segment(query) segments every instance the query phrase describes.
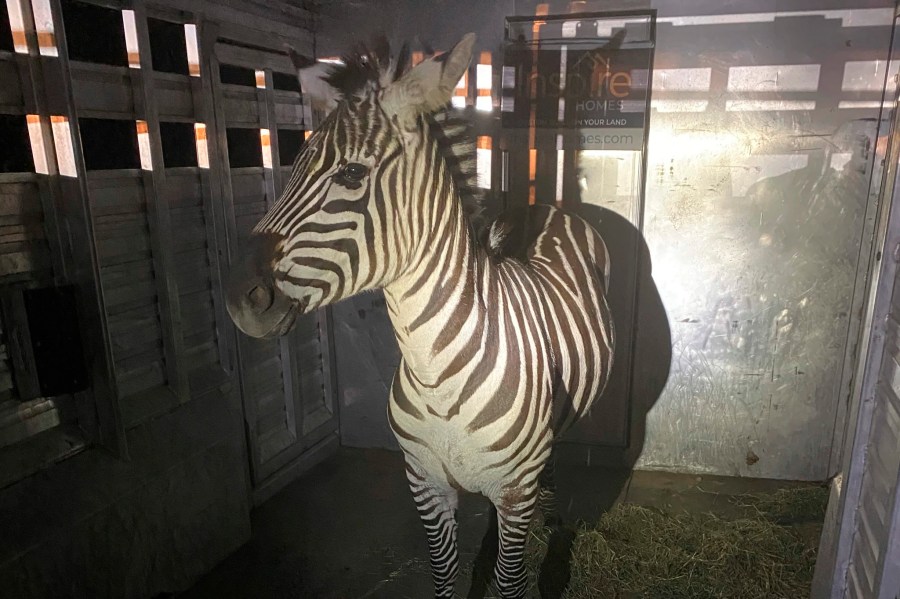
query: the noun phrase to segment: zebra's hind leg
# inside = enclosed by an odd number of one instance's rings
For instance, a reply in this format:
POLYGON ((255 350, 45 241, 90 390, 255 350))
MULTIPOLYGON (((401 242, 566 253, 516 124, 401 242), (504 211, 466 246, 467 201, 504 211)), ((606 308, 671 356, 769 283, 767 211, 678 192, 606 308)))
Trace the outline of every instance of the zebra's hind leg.
POLYGON ((555 461, 551 456, 539 477, 540 489, 537 502, 544 518, 544 525, 550 528, 551 532, 547 545, 547 551, 541 566, 538 582, 538 588, 542 599, 557 599, 562 596, 569 581, 571 569, 571 551, 575 536, 574 531, 565 525, 558 508, 557 495, 555 480, 555 461))
POLYGON ((426 531, 432 572, 435 588, 435 597, 440 599, 453 597, 455 581, 457 577, 459 567, 458 560, 456 511, 458 504, 458 494, 455 489, 443 487, 433 483, 408 464, 407 475, 416 506, 426 531))
POLYGON ((558 508, 557 495, 557 490, 555 480, 555 461, 552 456, 548 460, 543 469, 539 478, 539 484, 538 505, 544 519, 544 526, 553 527, 560 525, 562 521, 558 508))
POLYGON ((489 519, 488 526, 473 565, 472 578, 469 591, 466 599, 483 599, 493 576, 493 572, 496 562, 498 550, 498 524, 497 511, 493 504, 490 504, 488 515, 489 519))

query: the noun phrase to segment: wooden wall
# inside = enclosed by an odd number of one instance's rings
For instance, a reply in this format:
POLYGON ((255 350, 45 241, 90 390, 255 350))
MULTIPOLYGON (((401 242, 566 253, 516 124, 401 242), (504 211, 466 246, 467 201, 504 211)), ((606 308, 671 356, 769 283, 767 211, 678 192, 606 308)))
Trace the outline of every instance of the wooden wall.
MULTIPOLYGON (((284 44, 311 53, 310 13, 284 3, 228 0, 215 2, 11 0, 23 17, 12 19, 6 47, 0 26, 0 113, 27 121, 44 145, 31 164, 13 164, 0 175, 0 294, 22 287, 74 284, 91 387, 87 392, 48 400, 60 415, 42 432, 0 448, 0 575, 10 596, 142 597, 181 590, 249 537, 249 510, 337 446, 328 314, 310 315, 284 341, 256 342, 239 337, 223 307, 221 281, 249 229, 277 197, 308 123, 284 44)), ((5 346, 0 346, 0 406, 12 406, 11 417, 20 418, 33 399, 17 390, 5 346)))

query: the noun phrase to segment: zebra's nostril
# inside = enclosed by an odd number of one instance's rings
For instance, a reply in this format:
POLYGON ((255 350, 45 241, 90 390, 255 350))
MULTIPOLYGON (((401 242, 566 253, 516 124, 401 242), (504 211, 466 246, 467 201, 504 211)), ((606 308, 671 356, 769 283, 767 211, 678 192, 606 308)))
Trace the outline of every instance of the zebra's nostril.
POLYGON ((248 297, 251 308, 258 313, 263 312, 269 308, 273 303, 274 295, 268 288, 257 285, 250 289, 248 293, 248 297))

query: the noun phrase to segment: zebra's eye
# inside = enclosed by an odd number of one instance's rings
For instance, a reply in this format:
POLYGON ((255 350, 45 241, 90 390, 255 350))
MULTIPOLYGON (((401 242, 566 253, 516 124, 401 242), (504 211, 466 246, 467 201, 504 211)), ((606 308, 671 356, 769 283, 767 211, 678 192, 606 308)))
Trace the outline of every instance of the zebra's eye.
POLYGON ((340 178, 352 183, 359 183, 368 173, 368 167, 359 163, 348 163, 341 168, 338 174, 339 174, 340 178))

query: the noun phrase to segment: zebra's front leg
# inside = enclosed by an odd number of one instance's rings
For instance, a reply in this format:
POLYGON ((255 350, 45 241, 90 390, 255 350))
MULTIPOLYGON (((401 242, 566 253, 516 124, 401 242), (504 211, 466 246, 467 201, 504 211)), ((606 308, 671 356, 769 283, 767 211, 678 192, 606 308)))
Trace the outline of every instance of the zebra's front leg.
POLYGON ((519 495, 519 499, 512 501, 501 501, 497 506, 499 549, 494 573, 497 589, 502 599, 518 599, 524 597, 527 587, 527 578, 524 560, 524 554, 529 526, 537 501, 537 489, 533 488, 529 492, 519 495))
POLYGON ((422 473, 407 463, 407 475, 415 503, 426 532, 436 598, 449 598, 454 596, 454 587, 459 567, 458 561, 456 512, 458 504, 458 494, 456 490, 432 482, 422 473))

